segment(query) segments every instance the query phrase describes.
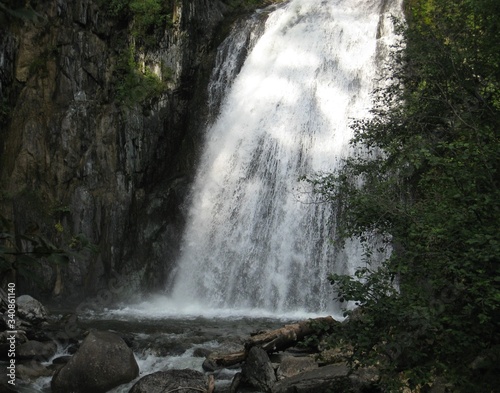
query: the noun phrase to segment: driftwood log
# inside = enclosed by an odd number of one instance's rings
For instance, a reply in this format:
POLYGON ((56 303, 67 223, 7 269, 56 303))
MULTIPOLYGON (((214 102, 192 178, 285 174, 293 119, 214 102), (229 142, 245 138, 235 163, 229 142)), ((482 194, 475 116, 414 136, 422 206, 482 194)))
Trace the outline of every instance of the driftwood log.
POLYGON ((218 353, 214 353, 208 356, 203 364, 203 368, 208 371, 213 371, 217 369, 228 367, 238 364, 244 361, 252 347, 257 346, 269 353, 281 351, 294 346, 308 336, 315 334, 321 334, 339 324, 340 323, 329 316, 327 317, 322 317, 299 322, 294 324, 286 325, 281 328, 256 334, 248 338, 244 343, 244 350, 236 352, 222 354, 218 353))

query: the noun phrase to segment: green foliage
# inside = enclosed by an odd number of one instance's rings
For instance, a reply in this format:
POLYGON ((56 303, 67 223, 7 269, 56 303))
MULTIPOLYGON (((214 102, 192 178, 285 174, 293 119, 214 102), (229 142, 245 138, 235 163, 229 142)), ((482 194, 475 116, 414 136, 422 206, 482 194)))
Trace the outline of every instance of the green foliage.
POLYGON ((136 33, 143 32, 145 33, 149 30, 159 25, 166 16, 161 14, 162 8, 162 2, 158 0, 131 0, 129 3, 129 10, 133 13, 134 17, 134 25, 136 33))
MULTIPOLYGON (((339 206, 343 237, 358 236, 366 240, 376 237, 394 250, 379 269, 360 268, 354 277, 332 275, 330 279, 342 302, 359 302, 363 317, 353 318, 345 332, 345 339, 353 345, 352 365, 376 365, 382 369, 381 383, 387 391, 399 391, 405 386, 413 390, 423 389, 440 377, 452 383, 454 391, 471 392, 494 392, 498 385, 498 356, 500 345, 500 181, 500 54, 497 50, 500 34, 496 24, 500 17, 500 3, 492 0, 469 0, 458 2, 442 0, 417 0, 410 2, 409 25, 404 31, 406 45, 398 46, 389 73, 393 84, 375 92, 376 105, 371 118, 353 122, 355 136, 352 143, 365 152, 346 160, 342 171, 309 179, 321 197, 339 206)), ((370 255, 371 242, 366 241, 368 263, 370 255)))
POLYGON ((112 18, 125 21, 130 32, 134 38, 133 43, 126 48, 121 50, 114 73, 115 81, 115 92, 117 101, 126 105, 132 105, 159 97, 166 89, 166 83, 173 77, 173 71, 164 65, 161 66, 161 77, 152 72, 147 65, 138 63, 137 54, 145 51, 156 43, 156 36, 172 25, 172 10, 176 1, 144 0, 112 0, 104 4, 112 18))
POLYGON ((166 83, 173 73, 168 67, 162 67, 164 81, 155 74, 146 66, 142 71, 135 60, 135 51, 132 46, 129 50, 123 52, 118 61, 116 72, 117 83, 116 88, 116 97, 118 101, 127 105, 131 105, 137 103, 141 103, 147 100, 159 97, 167 88, 166 83))
POLYGON ((156 43, 155 36, 166 28, 173 26, 172 13, 175 1, 149 0, 112 0, 107 4, 108 10, 111 16, 116 18, 120 18, 131 21, 131 33, 141 45, 150 46, 156 43))
POLYGON ((303 340, 298 343, 298 347, 309 348, 315 350, 317 350, 320 346, 325 337, 326 337, 334 331, 331 324, 324 321, 318 321, 310 318, 309 323, 310 327, 317 333, 306 336, 303 340))

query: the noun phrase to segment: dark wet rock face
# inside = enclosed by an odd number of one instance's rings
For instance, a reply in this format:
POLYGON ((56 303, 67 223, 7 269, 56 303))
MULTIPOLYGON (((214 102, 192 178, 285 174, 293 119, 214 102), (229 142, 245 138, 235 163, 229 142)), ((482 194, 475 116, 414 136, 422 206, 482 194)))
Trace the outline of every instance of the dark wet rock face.
POLYGON ((41 17, 37 20, 6 19, 0 23, 0 178, 4 199, 0 199, 0 213, 13 219, 17 233, 25 233, 33 221, 39 225, 38 231, 59 247, 74 235, 82 233, 95 246, 96 252, 72 259, 64 266, 47 265, 37 271, 38 283, 21 277, 20 286, 33 295, 51 294, 65 298, 96 294, 103 289, 108 292, 94 302, 101 304, 114 296, 162 287, 167 279, 177 252, 184 219, 182 208, 195 162, 203 96, 206 90, 205 74, 209 73, 216 29, 223 19, 224 5, 219 1, 196 0, 187 2, 172 2, 171 21, 152 35, 150 44, 134 43, 131 20, 126 17, 109 15, 107 2, 91 0, 69 2, 51 1, 31 5, 41 17), (130 81, 130 75, 153 75, 160 88, 153 93, 146 94, 130 81), (134 66, 127 70, 128 54, 132 55, 134 66))

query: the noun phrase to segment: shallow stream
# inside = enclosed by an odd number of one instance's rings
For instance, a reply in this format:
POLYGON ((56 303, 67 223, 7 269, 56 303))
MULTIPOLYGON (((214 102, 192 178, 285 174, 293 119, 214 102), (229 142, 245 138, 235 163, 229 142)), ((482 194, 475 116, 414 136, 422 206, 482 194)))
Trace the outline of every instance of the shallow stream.
MULTIPOLYGON (((92 329, 113 331, 119 334, 132 348, 140 370, 139 377, 108 392, 113 393, 126 393, 141 377, 154 372, 169 369, 190 369, 203 371, 202 364, 207 353, 214 351, 231 352, 241 349, 243 340, 256 332, 275 329, 290 323, 319 316, 315 314, 297 312, 291 315, 279 315, 259 310, 204 310, 194 307, 182 310, 168 307, 168 298, 158 297, 136 305, 88 312, 78 316, 78 326, 83 332, 92 329)), ((50 393, 50 377, 43 377, 27 385, 19 386, 19 393, 50 393)), ((222 369, 215 374, 216 386, 229 385, 233 377, 240 369, 222 369)), ((68 345, 59 345, 58 353, 45 364, 51 364, 53 359, 68 354, 68 345)), ((60 320, 67 311, 53 309, 51 315, 52 320, 60 320)))

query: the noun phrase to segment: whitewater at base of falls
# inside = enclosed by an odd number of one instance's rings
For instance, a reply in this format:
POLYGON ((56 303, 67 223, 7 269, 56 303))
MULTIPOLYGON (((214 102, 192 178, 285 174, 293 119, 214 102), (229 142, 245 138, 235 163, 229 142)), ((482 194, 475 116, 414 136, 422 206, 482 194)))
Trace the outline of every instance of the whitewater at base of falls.
MULTIPOLYGON (((230 319, 237 320, 249 318, 258 319, 271 319, 283 321, 302 320, 323 316, 324 314, 320 312, 310 312, 298 309, 293 311, 289 310, 280 312, 263 308, 250 307, 246 308, 208 307, 204 304, 188 299, 185 301, 180 301, 170 296, 160 295, 152 295, 146 297, 141 301, 131 304, 122 305, 118 307, 110 309, 106 309, 94 316, 102 318, 104 315, 105 317, 120 320, 152 320, 175 319, 182 319, 186 320, 195 319, 200 317, 212 319, 230 319)), ((344 320, 343 314, 339 313, 330 314, 337 320, 344 320)))
MULTIPOLYGON (((381 48, 388 48, 394 35, 387 20, 401 9, 399 2, 382 2, 378 0, 293 0, 270 13, 264 29, 251 45, 248 55, 234 80, 226 80, 219 113, 207 129, 204 150, 192 192, 192 201, 174 284, 169 298, 162 301, 166 310, 173 304, 176 310, 224 313, 250 312, 277 314, 338 312, 327 277, 332 272, 350 274, 363 263, 362 248, 357 240, 350 241, 342 248, 335 247, 331 240, 335 238, 335 210, 329 205, 312 203, 311 194, 297 180, 302 175, 334 171, 349 152, 349 141, 353 134, 349 126, 353 118, 367 117, 372 104, 370 94, 374 87, 381 48)), ((234 56, 226 46, 227 58, 219 64, 214 77, 229 74, 224 67, 234 67, 234 56)))

